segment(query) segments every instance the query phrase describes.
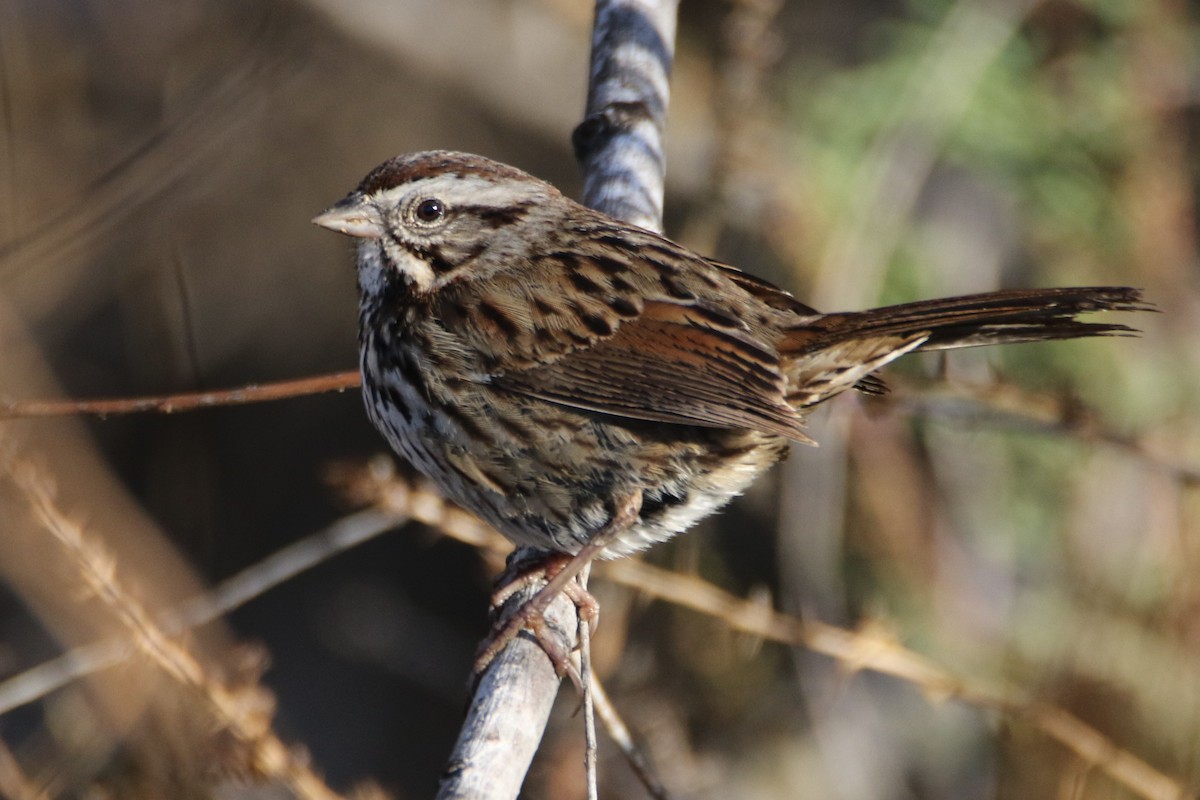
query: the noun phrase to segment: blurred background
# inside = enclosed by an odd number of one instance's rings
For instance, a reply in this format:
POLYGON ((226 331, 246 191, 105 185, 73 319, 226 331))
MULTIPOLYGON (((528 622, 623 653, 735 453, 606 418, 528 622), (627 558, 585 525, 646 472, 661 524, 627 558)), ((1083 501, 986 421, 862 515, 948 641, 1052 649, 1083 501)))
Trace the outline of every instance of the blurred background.
MULTIPOLYGON (((1136 756, 1196 795, 1200 764, 1200 273, 1196 244, 1196 8, 1181 0, 687 0, 681 10, 668 142, 667 233, 779 284, 828 311, 1006 287, 1111 284, 1140 286, 1162 313, 1129 318, 1143 337, 1021 346, 910 359, 885 373, 893 393, 878 401, 842 396, 813 415, 819 449, 802 449, 727 512, 646 555, 649 561, 808 618, 888 635, 962 678, 1019 692, 1077 716, 1116 745, 1102 760, 1136 756)), ((592 5, 579 0, 176 0, 0 0, 0 399, 121 397, 241 386, 356 367, 356 303, 351 245, 307 222, 386 157, 433 147, 471 150, 523 167, 576 195, 580 182, 568 144, 584 105, 592 5)), ((21 695, 12 679, 71 648, 128 632, 102 587, 110 581, 156 614, 358 510, 343 480, 386 451, 353 392, 188 413, 0 421, 0 793, 10 798, 242 797, 252 768, 226 723, 144 656, 59 688, 21 695)), ((671 789, 681 798, 1110 798, 1174 796, 1127 788, 1023 719, 939 696, 925 687, 750 638, 713 619, 597 582, 605 613, 595 646, 602 678, 671 789)), ((336 790, 401 798, 431 797, 461 721, 474 645, 483 636, 493 563, 428 527, 408 524, 327 561, 183 639, 208 680, 231 688, 336 790)), ((576 698, 566 690, 523 794, 531 799, 584 797, 576 698)), ((600 779, 605 798, 647 796, 607 746, 600 779)))

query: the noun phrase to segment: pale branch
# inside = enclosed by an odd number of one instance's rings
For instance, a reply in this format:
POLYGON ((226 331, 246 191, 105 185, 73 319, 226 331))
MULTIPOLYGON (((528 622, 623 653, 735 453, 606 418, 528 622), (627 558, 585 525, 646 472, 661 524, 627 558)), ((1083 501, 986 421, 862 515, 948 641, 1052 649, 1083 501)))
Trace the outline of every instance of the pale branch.
POLYGON ((574 131, 573 140, 576 156, 584 171, 583 202, 618 219, 660 232, 662 228, 663 188, 665 173, 665 130, 671 66, 673 59, 677 0, 600 0, 596 3, 587 107, 584 120, 574 131))
MULTIPOLYGON (((677 0, 596 0, 587 109, 572 138, 584 175, 583 202, 619 219, 660 231, 665 163, 663 143, 669 94, 668 79, 673 56, 677 0)), ((467 722, 462 729, 437 798, 515 798, 544 731, 560 682, 540 648, 522 636, 497 654, 476 686, 467 722), (504 781, 491 771, 503 768, 504 781)), ((575 645, 577 627, 574 603, 561 594, 547 612, 568 651, 575 645)), ((535 583, 517 592, 507 601, 515 607, 532 599, 540 587, 535 583)))

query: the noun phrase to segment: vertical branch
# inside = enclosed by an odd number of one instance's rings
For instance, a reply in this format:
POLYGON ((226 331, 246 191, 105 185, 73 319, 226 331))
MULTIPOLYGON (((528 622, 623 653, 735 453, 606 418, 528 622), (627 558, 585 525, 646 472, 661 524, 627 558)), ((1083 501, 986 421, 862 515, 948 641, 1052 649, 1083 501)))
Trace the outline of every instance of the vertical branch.
MULTIPOLYGON (((586 115, 572 136, 575 153, 585 173, 583 202, 618 219, 661 231, 665 160, 663 143, 669 94, 668 79, 674 48, 676 0, 597 0, 586 115)), ((545 728, 560 682, 544 653, 532 638, 517 637, 494 659, 478 682, 463 726, 438 790, 437 799, 482 798, 489 800, 516 798, 545 728)), ((548 623, 562 637, 566 651, 574 646, 577 622, 573 602, 560 596, 545 613, 548 623)), ((515 606, 529 601, 540 587, 536 585, 519 590, 508 602, 515 606)))
POLYGON ((661 232, 665 161, 664 142, 671 62, 673 58, 677 0, 598 0, 596 5, 586 117, 573 133, 574 152, 584 172, 583 202, 615 218, 661 232))

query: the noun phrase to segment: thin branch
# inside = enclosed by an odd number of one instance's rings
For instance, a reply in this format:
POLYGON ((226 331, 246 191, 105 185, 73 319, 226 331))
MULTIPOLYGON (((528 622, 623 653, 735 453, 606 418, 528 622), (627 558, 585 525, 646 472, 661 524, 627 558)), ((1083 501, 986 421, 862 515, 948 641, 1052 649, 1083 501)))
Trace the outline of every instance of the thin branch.
POLYGON ((228 389, 155 396, 86 400, 0 400, 0 419, 78 415, 108 416, 134 413, 155 412, 168 414, 221 406, 250 404, 331 392, 339 392, 359 386, 360 376, 356 370, 271 383, 254 384, 228 389))
POLYGON ((719 619, 731 628, 775 642, 804 648, 834 658, 851 671, 866 670, 889 675, 921 687, 929 697, 941 700, 955 698, 974 706, 994 710, 1023 721, 1070 750, 1086 763, 1147 800, 1183 800, 1190 797, 1182 782, 1161 772, 1065 710, 1033 698, 1017 688, 961 678, 898 643, 889 631, 878 626, 853 631, 784 614, 752 601, 741 599, 697 578, 676 574, 633 560, 619 560, 598 564, 597 574, 649 596, 719 619))
POLYGON ((101 545, 90 539, 79 524, 72 521, 55 503, 52 482, 41 470, 19 456, 9 440, 0 437, 0 470, 24 497, 36 521, 48 533, 75 566, 84 585, 125 628, 139 652, 175 681, 193 691, 211 713, 216 723, 244 748, 247 763, 257 775, 283 783, 304 800, 335 800, 339 798, 302 760, 275 735, 258 702, 247 702, 251 689, 233 691, 212 677, 185 646, 169 637, 156 623, 150 612, 119 580, 117 564, 101 545))
MULTIPOLYGON (((343 552, 404 523, 408 517, 389 510, 370 508, 339 520, 327 528, 303 538, 223 581, 210 592, 184 602, 158 619, 157 623, 166 635, 175 636, 218 619, 279 585, 343 552)), ((135 644, 127 639, 110 639, 78 647, 0 682, 0 715, 40 699, 79 679, 122 663, 136 652, 135 644)))
MULTIPOLYGON (((941 700, 955 698, 976 707, 995 710, 1022 721, 1073 752, 1087 764, 1147 800, 1181 800, 1190 797, 1181 781, 1166 775, 1066 711, 1037 699, 1015 687, 962 678, 898 643, 881 625, 854 631, 777 612, 760 603, 741 599, 700 579, 669 572, 630 558, 595 563, 595 575, 650 597, 678 605, 722 621, 732 629, 786 645, 803 647, 837 660, 850 671, 868 670, 891 676, 920 687, 930 698, 941 700)), ((504 547, 503 539, 485 524, 444 500, 439 510, 423 494, 420 510, 413 508, 410 516, 452 537, 479 546, 504 547), (446 527, 438 526, 437 518, 446 521, 446 527)), ((402 511, 392 505, 398 498, 414 496, 408 490, 380 483, 377 488, 381 506, 394 513, 402 511)), ((366 480, 359 486, 360 497, 370 491, 366 480)))
POLYGON ((647 758, 634 741, 631 733, 605 691, 601 682, 593 673, 588 684, 596 712, 604 724, 610 738, 622 753, 632 769, 654 800, 671 800, 671 796, 662 783, 647 758))
MULTIPOLYGON (((580 677, 583 688, 583 700, 585 747, 584 763, 587 794, 588 800, 598 800, 599 794, 597 772, 598 746, 596 737, 595 714, 595 702, 592 688, 596 682, 592 668, 591 643, 592 623, 581 614, 578 623, 580 677)), ((589 563, 577 577, 580 586, 585 592, 591 568, 589 563)))
MULTIPOLYGON (((1161 772, 1067 712, 1014 687, 962 678, 898 643, 882 625, 850 630, 779 613, 759 603, 739 598, 697 578, 674 574, 631 559, 595 563, 596 575, 647 596, 687 608, 722 621, 732 629, 791 646, 800 646, 835 659, 850 671, 868 670, 891 676, 920 687, 932 700, 956 699, 977 707, 994 710, 1024 722, 1073 752, 1088 765, 1147 800, 1179 800, 1189 796, 1181 781, 1161 772)), ((358 500, 373 499, 375 510, 350 516, 330 528, 279 552, 221 585, 212 601, 197 604, 213 612, 230 609, 236 598, 261 593, 299 570, 277 568, 282 563, 314 565, 317 552, 332 554, 367 538, 367 530, 388 528, 409 518, 495 556, 512 550, 506 539, 482 522, 423 486, 410 484, 381 469, 362 470, 347 487, 358 500), (321 539, 339 542, 337 548, 313 542, 321 539), (256 593, 230 587, 257 585, 256 593)), ((651 773, 642 772, 627 730, 615 715, 607 698, 593 680, 596 708, 613 738, 630 759, 632 764, 655 798, 668 796, 651 773)), ((521 637, 517 642, 529 649, 531 669, 549 668, 548 661, 534 642, 521 637)), ((527 690, 531 683, 522 670, 493 675, 496 682, 505 683, 511 679, 527 690)), ((199 624, 212 618, 199 614, 190 618, 199 624)), ((488 708, 476 713, 486 716, 488 708)))
POLYGON ((1144 437, 1114 431, 1096 412, 1069 396, 1032 392, 1010 383, 998 381, 982 385, 944 382, 931 389, 910 389, 894 385, 894 395, 899 406, 912 415, 943 422, 967 420, 974 428, 982 424, 1013 427, 1029 432, 1055 434, 1114 447, 1143 461, 1148 467, 1165 472, 1185 486, 1200 486, 1200 465, 1188 463, 1158 452, 1145 441, 1144 437))

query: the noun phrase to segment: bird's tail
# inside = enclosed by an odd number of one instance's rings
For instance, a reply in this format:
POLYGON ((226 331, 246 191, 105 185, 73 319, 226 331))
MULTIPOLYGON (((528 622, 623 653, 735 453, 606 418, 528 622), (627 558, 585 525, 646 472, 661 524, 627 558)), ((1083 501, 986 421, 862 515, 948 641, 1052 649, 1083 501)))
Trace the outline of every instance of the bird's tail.
POLYGON ((1086 287, 1033 290, 1009 290, 910 303, 862 311, 819 315, 785 332, 779 350, 786 366, 789 404, 804 408, 858 384, 868 391, 882 386, 868 376, 878 368, 904 354, 916 350, 937 350, 986 345, 1098 336, 1132 336, 1138 331, 1119 323, 1079 321, 1076 316, 1087 312, 1151 310, 1136 289, 1125 287, 1086 287))

